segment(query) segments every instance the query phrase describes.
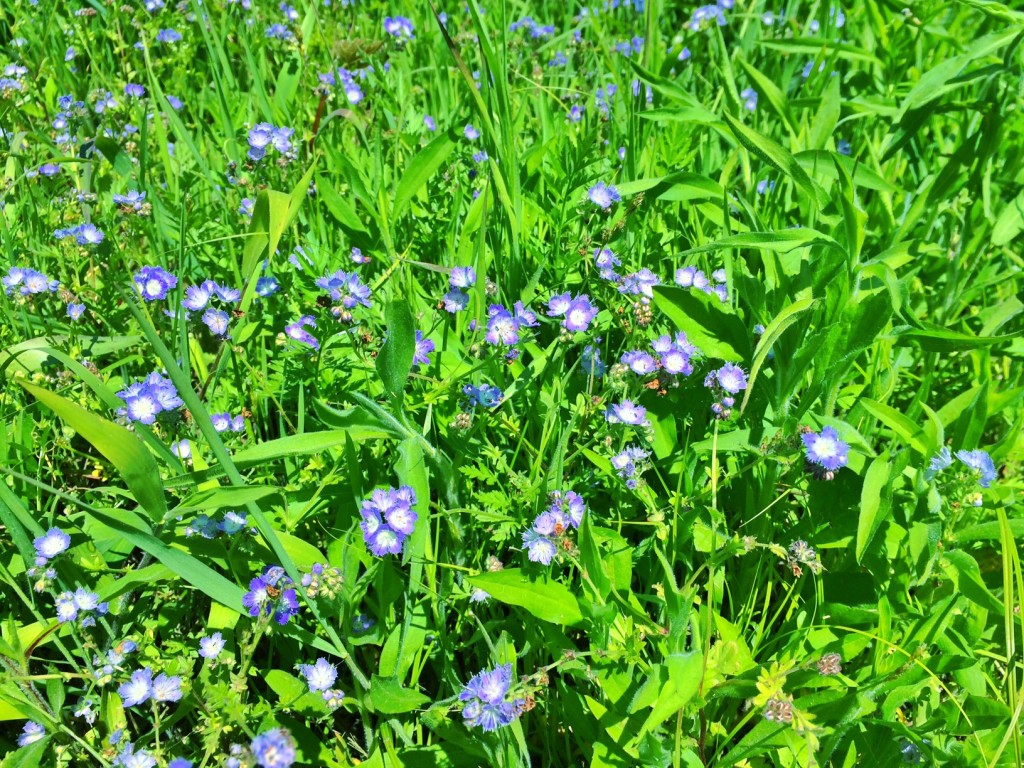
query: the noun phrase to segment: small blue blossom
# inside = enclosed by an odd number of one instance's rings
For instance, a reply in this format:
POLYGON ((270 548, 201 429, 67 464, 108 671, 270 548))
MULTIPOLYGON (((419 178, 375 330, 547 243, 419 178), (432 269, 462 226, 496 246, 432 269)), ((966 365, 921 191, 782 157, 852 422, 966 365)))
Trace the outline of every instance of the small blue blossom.
POLYGON ((458 696, 463 705, 462 714, 467 727, 479 727, 486 733, 510 724, 524 711, 525 701, 521 699, 507 700, 511 682, 511 664, 503 664, 492 670, 482 671, 470 679, 458 696))
POLYGON ((830 472, 834 472, 848 463, 849 445, 840 439, 835 429, 830 426, 825 426, 819 434, 812 432, 804 433, 801 437, 805 447, 808 462, 815 464, 830 472))
POLYGON ((144 266, 135 274, 134 280, 143 299, 147 301, 165 300, 168 292, 176 287, 178 282, 177 277, 158 266, 144 266))
POLYGON ((603 182, 599 182, 589 188, 587 194, 589 200, 595 205, 604 210, 609 210, 614 203, 621 201, 621 197, 617 189, 612 185, 608 185, 603 182))
POLYGON ((297 758, 297 753, 294 741, 287 730, 280 728, 275 728, 259 734, 252 740, 250 748, 258 766, 262 768, 291 768, 297 758))
POLYGON ((17 742, 19 747, 24 747, 36 742, 44 738, 46 734, 45 729, 42 725, 33 721, 29 721, 24 724, 22 732, 18 737, 17 742))
POLYGON ((412 534, 419 515, 411 508, 417 503, 416 495, 410 486, 401 486, 397 488, 379 489, 373 491, 368 499, 363 501, 360 513, 362 518, 361 527, 366 545, 371 553, 379 557, 390 554, 401 554, 406 538, 412 534))
POLYGON ((998 473, 991 457, 985 450, 977 450, 971 451, 961 450, 956 452, 956 458, 962 463, 974 471, 978 474, 978 482, 981 487, 986 488, 990 487, 992 481, 996 479, 998 473))

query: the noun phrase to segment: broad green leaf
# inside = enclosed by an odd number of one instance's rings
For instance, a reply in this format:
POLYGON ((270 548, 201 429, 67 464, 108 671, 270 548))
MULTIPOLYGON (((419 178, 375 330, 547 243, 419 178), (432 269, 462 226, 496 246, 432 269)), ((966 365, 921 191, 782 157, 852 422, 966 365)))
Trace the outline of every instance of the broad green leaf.
POLYGON ((864 478, 862 488, 855 551, 857 562, 861 562, 864 554, 874 538, 879 528, 891 516, 892 492, 890 480, 890 456, 884 452, 870 464, 864 478))
POLYGON ((693 291, 671 286, 655 286, 654 291, 655 306, 667 315, 707 357, 733 361, 744 360, 749 351, 748 333, 742 322, 736 315, 724 308, 718 297, 711 297, 701 291, 693 291))
POLYGON ((162 520, 168 511, 156 461, 142 442, 125 428, 92 413, 73 402, 42 388, 19 379, 18 383, 37 399, 48 407, 87 440, 109 461, 113 464, 140 505, 155 520, 162 520))
POLYGON ((415 327, 408 301, 397 299, 389 303, 385 312, 385 318, 387 326, 387 335, 376 360, 376 369, 385 388, 391 397, 396 398, 400 397, 411 370, 415 347, 415 327))
POLYGON ((907 444, 911 446, 922 455, 929 456, 938 448, 925 442, 925 436, 922 430, 910 419, 892 407, 867 398, 861 398, 857 403, 888 427, 907 444))
MULTIPOLYGON (((235 464, 241 466, 253 466, 287 456, 310 455, 343 445, 349 432, 344 429, 302 433, 279 438, 258 444, 240 451, 233 456, 235 464)), ((354 439, 366 439, 390 436, 382 432, 378 434, 362 433, 354 439)))
POLYGON ((367 227, 364 225, 354 207, 338 193, 326 176, 320 176, 317 182, 317 195, 324 203, 328 210, 340 224, 354 231, 368 233, 367 227))
POLYGON ((745 409, 759 372, 772 347, 785 331, 799 319, 800 315, 814 305, 815 299, 807 298, 795 302, 787 307, 769 323, 759 340, 752 363, 747 387, 740 408, 741 414, 745 409))
POLYGON ((592 529, 591 520, 591 514, 588 510, 584 515, 579 530, 578 540, 580 551, 580 562, 584 572, 589 580, 593 585, 601 599, 607 598, 611 589, 611 583, 599 548, 592 529))
POLYGON ((725 119, 740 143, 756 156, 792 179, 813 205, 823 208, 828 202, 828 196, 820 187, 813 182, 796 159, 789 151, 773 140, 748 127, 726 113, 725 119))
POLYGON ((43 762, 47 750, 50 746, 50 738, 47 736, 40 740, 8 753, 0 764, 0 768, 36 768, 48 764, 43 762))
POLYGON ((929 352, 950 353, 961 352, 1010 342, 1019 337, 1015 334, 984 337, 936 327, 920 328, 903 327, 894 329, 897 344, 906 345, 911 342, 918 344, 922 349, 929 352))
POLYGON ((369 695, 370 703, 375 711, 382 714, 399 714, 416 710, 422 708, 430 702, 430 698, 419 691, 403 687, 397 677, 381 677, 373 674, 369 695))
POLYGON ((441 168, 456 145, 454 139, 447 133, 442 133, 423 148, 412 160, 401 176, 395 195, 391 219, 396 222, 404 212, 419 189, 425 185, 431 176, 441 168))
POLYGON ((577 600, 567 586, 559 582, 544 580, 531 581, 517 567, 500 571, 484 573, 471 577, 473 586, 484 590, 499 602, 523 608, 536 617, 544 621, 562 625, 572 625, 582 621, 582 614, 577 600))

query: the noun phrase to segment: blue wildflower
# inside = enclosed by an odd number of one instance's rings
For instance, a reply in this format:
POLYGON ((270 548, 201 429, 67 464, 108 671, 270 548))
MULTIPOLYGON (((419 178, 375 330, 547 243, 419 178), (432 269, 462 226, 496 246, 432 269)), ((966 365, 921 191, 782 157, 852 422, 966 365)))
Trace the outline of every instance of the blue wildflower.
POLYGON ((849 445, 840 439, 835 429, 830 426, 825 426, 819 434, 808 432, 804 433, 801 438, 804 445, 808 462, 818 465, 829 472, 834 472, 848 463, 849 445))
POLYGON ((985 450, 977 450, 971 451, 961 450, 956 453, 956 458, 965 465, 978 473, 978 482, 981 487, 986 488, 990 487, 991 482, 997 478, 997 470, 991 457, 985 450))

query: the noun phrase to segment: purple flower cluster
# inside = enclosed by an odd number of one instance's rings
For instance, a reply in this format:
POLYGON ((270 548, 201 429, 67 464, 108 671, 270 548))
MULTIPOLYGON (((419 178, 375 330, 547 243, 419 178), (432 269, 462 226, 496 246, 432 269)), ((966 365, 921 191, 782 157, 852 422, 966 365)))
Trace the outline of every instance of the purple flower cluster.
POLYGON ((509 30, 513 32, 521 29, 529 32, 532 39, 542 39, 554 36, 556 29, 554 25, 539 25, 532 17, 526 16, 514 22, 509 26, 509 30))
POLYGON ((627 399, 617 404, 610 404, 606 410, 605 416, 608 424, 623 424, 633 426, 646 426, 648 423, 646 416, 646 409, 630 400, 627 399))
POLYGON ((391 488, 374 490, 369 498, 363 501, 361 509, 361 526, 367 548, 376 556, 381 557, 390 554, 401 554, 406 538, 413 533, 419 515, 411 508, 417 503, 416 495, 410 486, 401 486, 397 489, 391 488))
POLYGON ((594 250, 594 261, 600 278, 609 281, 617 281, 619 277, 614 268, 622 263, 611 249, 606 247, 594 250))
POLYGON ((622 282, 618 289, 620 293, 631 295, 637 295, 643 297, 642 301, 646 304, 649 299, 653 298, 653 287, 660 284, 660 278, 648 268, 643 268, 636 272, 628 275, 623 278, 622 282))
POLYGON ((280 728, 274 728, 259 734, 252 740, 250 748, 257 765, 261 768, 291 768, 297 758, 297 752, 293 738, 287 730, 280 728))
POLYGON ((332 274, 316 279, 316 285, 328 293, 333 301, 338 302, 346 309, 352 309, 359 305, 366 307, 371 307, 371 289, 364 284, 355 272, 346 272, 341 269, 332 274))
POLYGON ((221 413, 211 414, 211 420, 215 429, 219 433, 229 432, 237 433, 245 432, 245 421, 244 416, 240 414, 232 417, 229 412, 223 412, 221 413))
POLYGON ((151 699, 156 702, 168 702, 179 701, 182 697, 181 683, 182 679, 178 676, 171 676, 161 673, 154 677, 151 667, 144 667, 132 673, 129 680, 117 689, 125 707, 134 707, 151 699))
POLYGON ((172 382, 161 374, 154 372, 142 380, 131 384, 116 394, 125 402, 125 407, 118 410, 118 415, 127 417, 131 421, 149 425, 153 424, 161 413, 173 411, 182 406, 183 402, 172 382))
POLYGON ((718 3, 705 5, 699 7, 692 12, 691 19, 686 26, 692 31, 698 32, 708 27, 713 23, 719 26, 726 26, 727 20, 724 11, 732 8, 733 4, 732 0, 718 0, 718 3))
POLYGON ((357 80, 365 78, 369 68, 352 71, 344 68, 337 68, 336 73, 330 72, 318 75, 320 82, 327 86, 335 87, 340 84, 348 102, 354 105, 359 103, 364 99, 365 95, 357 80))
POLYGON ((59 287, 59 281, 50 279, 43 273, 31 268, 11 267, 8 271, 7 275, 0 279, 8 296, 16 289, 23 296, 47 292, 56 292, 59 287))
POLYGON ((79 586, 74 592, 66 591, 58 595, 55 599, 55 606, 58 622, 63 623, 72 622, 81 618, 80 623, 82 627, 94 626, 96 621, 93 614, 101 616, 106 615, 109 609, 109 603, 99 601, 99 595, 79 586))
POLYGON ((599 311, 592 303, 588 294, 580 294, 573 296, 567 292, 552 297, 548 303, 548 316, 555 317, 562 317, 562 327, 571 332, 587 331, 591 322, 596 318, 599 311))
POLYGON ((425 338, 422 331, 417 329, 415 333, 415 341, 413 363, 414 367, 421 365, 430 365, 430 361, 429 354, 435 350, 435 344, 432 340, 425 338))
POLYGON ((638 480, 637 475, 642 473, 644 465, 650 453, 636 445, 627 447, 611 458, 611 463, 621 478, 625 480, 627 487, 634 490, 637 486, 638 480))
MULTIPOLYGON (((988 452, 980 449, 972 451, 958 450, 955 455, 957 459, 974 473, 980 486, 984 488, 990 487, 992 481, 999 476, 993 460, 988 452)), ((939 453, 932 459, 926 476, 930 479, 953 464, 953 455, 949 447, 944 446, 939 453)))
POLYGON ((609 185, 601 181, 592 186, 588 189, 587 196, 592 203, 603 210, 609 210, 614 203, 621 201, 621 197, 617 189, 614 185, 609 185))
POLYGON ((840 439, 838 434, 832 426, 825 426, 820 433, 806 432, 801 436, 805 448, 807 461, 821 468, 827 473, 826 479, 831 479, 831 474, 847 464, 849 449, 849 445, 840 439))
POLYGON ((686 288, 695 288, 709 294, 714 294, 723 302, 727 302, 729 297, 725 271, 720 269, 713 272, 710 281, 703 271, 691 266, 677 270, 675 274, 675 281, 677 285, 686 288))
POLYGON ((269 148, 277 150, 286 161, 294 158, 295 154, 291 138, 294 134, 294 129, 286 127, 278 127, 266 122, 262 122, 253 126, 248 133, 248 142, 249 148, 247 156, 251 162, 258 162, 264 158, 269 148))
POLYGON ((167 296, 168 292, 177 286, 178 278, 161 267, 157 266, 144 266, 134 276, 134 281, 143 299, 147 301, 164 300, 167 296))
POLYGON ((145 206, 146 192, 140 192, 135 190, 131 190, 126 194, 114 194, 111 199, 116 205, 120 206, 123 211, 134 212, 141 212, 145 206))
POLYGON ((468 306, 469 297, 466 291, 475 284, 476 278, 475 270, 471 267, 454 267, 451 272, 449 279, 450 291, 444 296, 443 301, 445 310, 451 313, 463 310, 468 306))
POLYGON ((284 569, 279 566, 267 566, 261 575, 250 580, 249 589, 243 597, 242 603, 251 617, 272 616, 278 624, 284 625, 299 612, 299 602, 292 581, 286 575, 284 569))
POLYGON ((33 543, 36 553, 35 565, 41 566, 65 551, 70 547, 71 539, 69 535, 55 527, 50 529, 44 534, 34 539, 33 543))
POLYGON ((91 223, 84 223, 74 227, 58 229, 54 231, 54 237, 58 240, 63 240, 69 238, 73 238, 78 245, 83 246, 98 245, 103 242, 105 235, 101 230, 91 223))
POLYGON ((498 407, 503 400, 504 394, 498 387, 485 383, 478 386, 470 385, 465 385, 462 390, 464 395, 466 395, 468 407, 480 406, 491 409, 498 407))
POLYGON ((728 419, 735 404, 735 395, 747 388, 747 382, 745 372, 739 366, 727 362, 722 367, 707 374, 703 385, 712 390, 719 399, 712 406, 712 411, 718 419, 728 419))
POLYGON ((304 329, 308 327, 316 328, 316 320, 311 316, 307 315, 303 315, 294 323, 287 325, 283 331, 288 338, 311 347, 314 349, 319 349, 319 340, 304 329))
POLYGON ((551 500, 547 509, 535 518, 530 528, 522 534, 522 540, 527 549, 528 560, 548 566, 559 550, 559 543, 570 529, 578 528, 586 511, 586 505, 582 497, 571 491, 566 492, 556 491, 551 494, 551 500))
POLYGON ((504 664, 492 670, 485 670, 472 677, 459 694, 459 699, 463 704, 462 714, 467 727, 479 727, 486 732, 493 731, 500 727, 510 725, 524 710, 526 702, 522 699, 507 700, 511 683, 511 664, 504 664))
POLYGON ((514 304, 512 311, 507 310, 503 305, 493 304, 488 307, 488 317, 487 332, 485 338, 488 343, 498 346, 513 346, 519 342, 521 329, 534 327, 538 324, 535 313, 527 307, 521 301, 514 304))
POLYGON ((679 332, 674 339, 665 333, 651 343, 652 348, 659 358, 641 350, 628 351, 622 355, 621 362, 638 375, 648 375, 660 369, 669 374, 688 376, 693 372, 691 357, 699 354, 699 350, 688 340, 684 332, 679 332))
POLYGON ((313 665, 300 664, 297 668, 306 680, 310 693, 320 693, 326 704, 333 710, 341 705, 344 695, 343 691, 333 688, 338 676, 336 667, 325 658, 319 658, 313 665))
POLYGON ((383 27, 385 32, 394 37, 400 42, 415 39, 414 30, 414 26, 408 18, 399 16, 397 17, 385 17, 383 21, 383 27))

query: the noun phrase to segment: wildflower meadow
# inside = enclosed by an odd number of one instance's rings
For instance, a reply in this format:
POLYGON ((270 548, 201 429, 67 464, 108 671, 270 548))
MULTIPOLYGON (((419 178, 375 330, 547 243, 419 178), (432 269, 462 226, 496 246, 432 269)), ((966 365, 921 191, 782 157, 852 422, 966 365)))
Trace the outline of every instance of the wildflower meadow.
POLYGON ((1024 13, 994 0, 720 0, 708 6, 662 0, 0 0, 0 768, 345 768, 965 766, 1024 766, 1024 639, 1021 625, 1024 450, 1024 13))

